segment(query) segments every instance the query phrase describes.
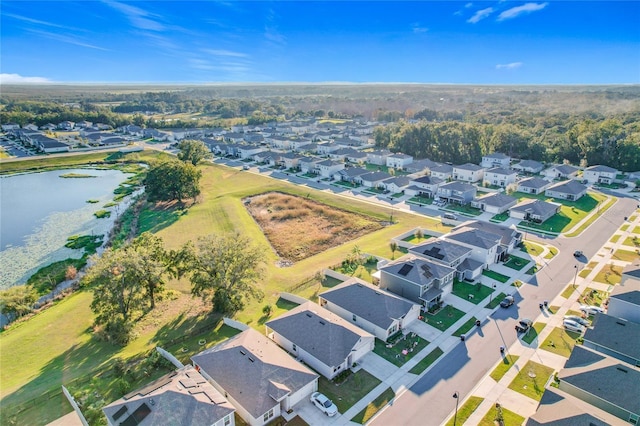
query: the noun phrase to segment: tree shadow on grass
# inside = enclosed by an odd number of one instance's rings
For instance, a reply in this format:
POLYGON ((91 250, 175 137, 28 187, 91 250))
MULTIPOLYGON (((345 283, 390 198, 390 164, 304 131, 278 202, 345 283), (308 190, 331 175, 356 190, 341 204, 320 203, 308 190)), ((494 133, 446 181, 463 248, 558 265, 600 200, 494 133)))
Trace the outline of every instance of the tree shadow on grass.
POLYGON ((179 220, 184 215, 188 214, 188 208, 193 203, 181 204, 177 201, 166 203, 158 203, 151 207, 144 208, 140 213, 138 221, 139 225, 139 229, 138 234, 148 231, 155 233, 171 225, 179 220))

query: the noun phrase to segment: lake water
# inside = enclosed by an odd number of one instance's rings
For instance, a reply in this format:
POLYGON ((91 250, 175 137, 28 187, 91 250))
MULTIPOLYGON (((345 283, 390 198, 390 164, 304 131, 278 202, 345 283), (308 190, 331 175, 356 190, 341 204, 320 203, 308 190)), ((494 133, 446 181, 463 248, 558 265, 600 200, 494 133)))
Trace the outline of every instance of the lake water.
POLYGON ((39 173, 25 174, 0 177, 0 289, 23 283, 39 268, 53 262, 71 257, 81 258, 83 250, 75 250, 64 247, 68 237, 74 235, 106 235, 112 226, 118 213, 122 213, 124 206, 104 208, 105 204, 114 199, 113 191, 131 175, 115 170, 76 169, 68 169, 39 173), (111 210, 111 218, 97 219, 93 214, 102 209, 111 210), (74 173, 95 176, 91 178, 61 178, 60 175, 74 173), (98 200, 98 203, 88 203, 87 200, 98 200))

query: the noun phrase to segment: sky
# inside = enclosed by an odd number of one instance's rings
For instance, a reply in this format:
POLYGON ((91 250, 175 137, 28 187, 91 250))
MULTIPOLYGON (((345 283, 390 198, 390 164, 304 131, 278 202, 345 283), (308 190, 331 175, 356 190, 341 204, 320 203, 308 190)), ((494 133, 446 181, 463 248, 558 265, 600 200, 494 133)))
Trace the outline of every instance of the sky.
POLYGON ((468 1, 206 1, 114 1, 110 0, 48 1, 2 0, 0 15, 0 83, 276 83, 309 82, 502 84, 640 84, 640 1, 468 1))

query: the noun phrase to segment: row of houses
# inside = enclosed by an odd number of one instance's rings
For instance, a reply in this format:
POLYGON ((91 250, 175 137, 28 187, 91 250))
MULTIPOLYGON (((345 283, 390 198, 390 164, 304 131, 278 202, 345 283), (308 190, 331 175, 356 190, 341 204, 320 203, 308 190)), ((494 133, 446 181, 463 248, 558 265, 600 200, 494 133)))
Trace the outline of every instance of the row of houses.
POLYGON ((547 387, 537 408, 536 413, 527 420, 526 426, 536 426, 566 424, 585 424, 597 426, 635 424, 640 423, 640 338, 640 264, 632 264, 623 269, 621 283, 614 288, 609 296, 607 314, 597 314, 592 327, 587 329, 583 337, 583 344, 575 346, 563 369, 557 375, 559 382, 557 387, 547 387))

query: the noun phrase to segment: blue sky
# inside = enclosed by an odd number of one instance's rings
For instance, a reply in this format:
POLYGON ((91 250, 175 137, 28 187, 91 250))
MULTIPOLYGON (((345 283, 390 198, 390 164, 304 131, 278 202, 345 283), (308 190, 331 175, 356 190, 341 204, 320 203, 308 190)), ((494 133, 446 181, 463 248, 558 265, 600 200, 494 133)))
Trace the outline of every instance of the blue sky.
POLYGON ((1 82, 197 83, 204 82, 393 82, 495 84, 599 84, 640 83, 640 1, 495 1, 491 2, 425 1, 392 2, 378 1, 280 1, 276 2, 222 1, 19 1, 3 0, 0 14, 1 82))

